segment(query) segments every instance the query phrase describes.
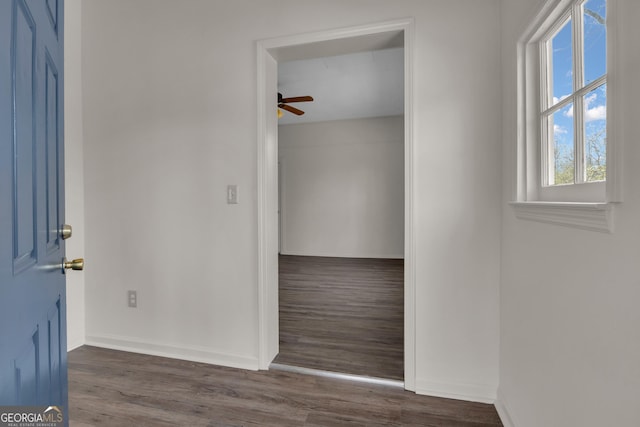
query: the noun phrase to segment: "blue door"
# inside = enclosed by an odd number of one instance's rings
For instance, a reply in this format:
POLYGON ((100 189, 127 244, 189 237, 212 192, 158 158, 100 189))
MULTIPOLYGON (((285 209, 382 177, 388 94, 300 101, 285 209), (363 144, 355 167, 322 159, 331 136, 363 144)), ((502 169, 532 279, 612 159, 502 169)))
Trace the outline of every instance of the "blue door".
POLYGON ((65 255, 64 232, 63 117, 63 0, 0 0, 0 406, 17 405, 55 406, 62 411, 67 421, 66 304, 63 259, 65 255))

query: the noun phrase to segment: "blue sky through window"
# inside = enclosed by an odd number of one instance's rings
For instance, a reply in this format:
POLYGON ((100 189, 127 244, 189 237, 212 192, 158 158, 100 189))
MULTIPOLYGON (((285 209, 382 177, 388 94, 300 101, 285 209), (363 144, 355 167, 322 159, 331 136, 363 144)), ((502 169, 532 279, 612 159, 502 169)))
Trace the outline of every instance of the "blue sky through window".
POLYGON ((552 104, 555 104, 562 99, 573 92, 573 60, 572 37, 572 23, 569 19, 556 35, 551 39, 552 59, 553 98, 552 104))
POLYGON ((588 0, 585 4, 584 9, 585 11, 583 20, 584 32, 584 72, 585 84, 590 83, 606 73, 606 28, 602 20, 606 20, 606 5, 605 0, 588 0))

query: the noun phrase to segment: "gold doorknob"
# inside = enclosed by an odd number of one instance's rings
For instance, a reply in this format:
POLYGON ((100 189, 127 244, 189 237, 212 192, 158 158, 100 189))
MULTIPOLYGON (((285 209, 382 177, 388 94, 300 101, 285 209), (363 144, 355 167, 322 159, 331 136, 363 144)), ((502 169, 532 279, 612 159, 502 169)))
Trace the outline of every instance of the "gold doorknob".
POLYGON ((62 264, 63 269, 63 273, 65 273, 65 270, 69 269, 74 270, 83 270, 84 268, 84 259, 82 258, 75 259, 71 261, 67 261, 66 257, 65 259, 64 257, 62 264))
POLYGON ((67 224, 63 224, 60 230, 60 235, 63 240, 65 240, 71 237, 72 237, 72 226, 67 224))

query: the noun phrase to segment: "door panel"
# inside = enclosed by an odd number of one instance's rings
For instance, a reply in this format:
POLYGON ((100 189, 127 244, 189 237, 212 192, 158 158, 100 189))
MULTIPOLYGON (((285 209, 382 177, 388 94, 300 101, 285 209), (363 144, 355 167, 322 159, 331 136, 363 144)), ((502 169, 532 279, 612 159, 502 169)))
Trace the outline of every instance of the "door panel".
POLYGON ((58 92, 60 86, 58 80, 58 72, 51 57, 47 54, 45 60, 46 64, 45 79, 45 150, 46 172, 44 176, 46 180, 46 230, 47 248, 48 252, 59 250, 60 241, 59 224, 63 223, 60 217, 60 196, 58 192, 60 186, 60 171, 57 167, 60 163, 61 147, 59 138, 58 119, 60 112, 58 108, 61 103, 58 92))
POLYGON ((36 103, 34 87, 35 83, 35 44, 34 29, 35 25, 29 13, 22 7, 15 7, 12 40, 12 49, 14 88, 13 102, 14 106, 13 121, 13 156, 14 160, 13 195, 14 204, 13 227, 14 253, 14 272, 18 273, 36 263, 37 228, 35 184, 36 178, 36 140, 33 110, 36 103))
POLYGON ((66 325, 66 301, 65 278, 61 266, 64 255, 64 241, 59 234, 64 221, 63 109, 63 0, 1 0, 0 5, 0 406, 15 405, 44 405, 61 407, 67 420, 66 325))

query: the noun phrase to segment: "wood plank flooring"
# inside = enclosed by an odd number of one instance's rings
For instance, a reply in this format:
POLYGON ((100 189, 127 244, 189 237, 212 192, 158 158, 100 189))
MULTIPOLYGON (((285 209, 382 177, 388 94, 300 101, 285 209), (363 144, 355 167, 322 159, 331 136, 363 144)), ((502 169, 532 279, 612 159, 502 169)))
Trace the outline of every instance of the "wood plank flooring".
POLYGON ((501 426, 497 413, 492 405, 421 396, 392 387, 365 384, 278 371, 249 371, 85 346, 69 352, 69 383, 70 427, 117 426, 310 426, 447 426, 464 427, 501 426))
POLYGON ((398 380, 403 380, 404 320, 404 273, 403 260, 393 259, 364 259, 287 256, 280 255, 280 275, 279 295, 280 323, 280 351, 273 363, 330 371, 398 380))

